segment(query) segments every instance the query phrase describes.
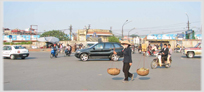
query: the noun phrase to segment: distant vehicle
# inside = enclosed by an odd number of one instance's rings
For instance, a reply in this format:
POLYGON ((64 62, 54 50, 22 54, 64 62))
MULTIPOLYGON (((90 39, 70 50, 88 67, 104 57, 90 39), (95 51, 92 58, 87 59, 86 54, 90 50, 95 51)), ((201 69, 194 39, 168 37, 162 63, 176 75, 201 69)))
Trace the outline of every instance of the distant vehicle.
POLYGON ((15 59, 19 57, 22 59, 24 59, 29 56, 29 52, 28 49, 26 49, 20 45, 7 45, 3 46, 3 57, 10 57, 10 59, 15 59))
POLYGON ((183 50, 183 54, 187 56, 189 58, 193 58, 195 56, 201 56, 202 55, 201 51, 202 53, 201 43, 199 43, 194 47, 186 48, 183 50))
POLYGON ((76 58, 80 58, 83 61, 87 61, 87 60, 92 58, 93 59, 104 59, 108 58, 110 61, 113 57, 115 61, 116 59, 116 61, 119 60, 120 57, 123 57, 123 53, 122 52, 123 48, 120 43, 110 42, 101 42, 96 44, 95 44, 90 47, 86 49, 81 49, 76 51, 75 56, 76 58), (117 51, 117 55, 115 55, 113 54, 113 50, 115 48, 116 53, 117 51))

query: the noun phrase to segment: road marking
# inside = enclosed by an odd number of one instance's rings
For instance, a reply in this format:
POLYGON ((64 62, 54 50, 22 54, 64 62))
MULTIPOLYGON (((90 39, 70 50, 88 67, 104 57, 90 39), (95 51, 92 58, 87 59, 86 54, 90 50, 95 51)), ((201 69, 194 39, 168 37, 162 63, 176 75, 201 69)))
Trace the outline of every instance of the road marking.
POLYGON ((98 74, 100 76, 103 74, 98 74))

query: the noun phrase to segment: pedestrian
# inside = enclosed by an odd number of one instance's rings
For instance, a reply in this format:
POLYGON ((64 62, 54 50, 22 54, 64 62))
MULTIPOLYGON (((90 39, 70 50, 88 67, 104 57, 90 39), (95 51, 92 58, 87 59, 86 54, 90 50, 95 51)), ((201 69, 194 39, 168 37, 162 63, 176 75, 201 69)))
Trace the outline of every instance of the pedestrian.
POLYGON ((134 74, 131 74, 129 71, 130 68, 132 64, 132 59, 131 52, 130 43, 128 42, 127 41, 124 45, 125 49, 123 51, 124 56, 123 65, 123 70, 125 77, 124 81, 123 82, 123 83, 127 83, 128 81, 128 77, 132 78, 130 79, 133 80, 134 74))
POLYGON ((133 54, 135 54, 135 46, 136 45, 132 44, 133 54))
POLYGON ((74 45, 75 53, 77 49, 76 43, 74 45))
POLYGON ((163 44, 162 46, 162 41, 160 44, 160 49, 161 51, 163 44))
POLYGON ((172 52, 171 46, 172 45, 168 44, 168 48, 169 50, 167 59, 167 63, 170 64, 170 57, 171 57, 173 50, 172 52))

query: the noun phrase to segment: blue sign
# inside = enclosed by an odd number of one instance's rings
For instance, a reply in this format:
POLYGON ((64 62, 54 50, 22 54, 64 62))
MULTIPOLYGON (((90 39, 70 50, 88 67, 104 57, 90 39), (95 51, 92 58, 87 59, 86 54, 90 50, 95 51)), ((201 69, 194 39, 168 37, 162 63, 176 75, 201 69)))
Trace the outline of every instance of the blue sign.
POLYGON ((9 39, 12 39, 12 35, 9 35, 9 39))
POLYGON ((13 35, 12 38, 12 40, 17 40, 17 36, 15 35, 13 35))
POLYGON ((31 40, 30 37, 31 39, 30 35, 26 35, 24 36, 25 40, 31 40))
POLYGON ((164 35, 160 34, 157 36, 157 39, 162 39, 162 36, 164 35))

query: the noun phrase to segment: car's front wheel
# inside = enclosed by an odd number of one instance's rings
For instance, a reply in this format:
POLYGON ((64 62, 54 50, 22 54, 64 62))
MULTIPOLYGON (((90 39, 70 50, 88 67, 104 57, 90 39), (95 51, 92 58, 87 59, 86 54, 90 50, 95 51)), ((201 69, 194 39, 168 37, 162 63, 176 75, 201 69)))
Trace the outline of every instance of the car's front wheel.
POLYGON ((84 53, 80 55, 80 59, 83 61, 87 61, 89 57, 87 54, 84 53))
POLYGON ((187 55, 188 58, 193 58, 194 57, 194 53, 192 52, 188 52, 187 55))
POLYGON ((10 59, 14 60, 15 58, 15 56, 14 55, 10 55, 10 59))
POLYGON ((21 59, 25 59, 25 57, 21 57, 21 59))

